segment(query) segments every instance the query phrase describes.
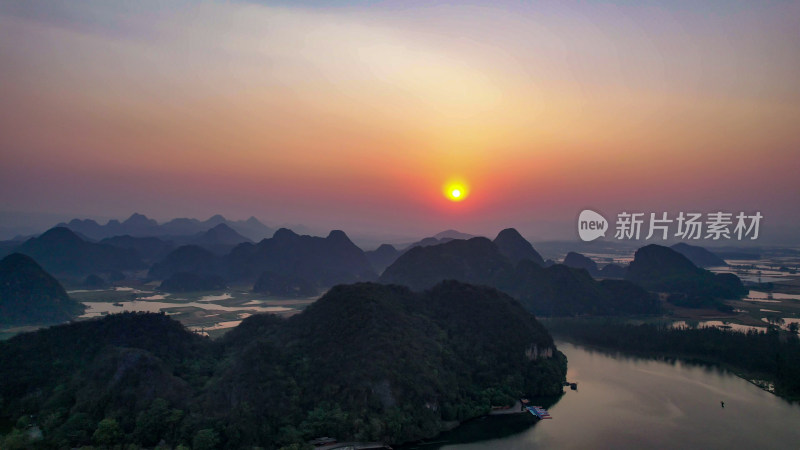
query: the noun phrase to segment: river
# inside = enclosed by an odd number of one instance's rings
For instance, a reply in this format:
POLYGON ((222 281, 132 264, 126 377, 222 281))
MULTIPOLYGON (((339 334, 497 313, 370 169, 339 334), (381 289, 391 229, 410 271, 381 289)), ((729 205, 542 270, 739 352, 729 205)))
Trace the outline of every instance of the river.
POLYGON ((800 405, 790 403, 765 391, 730 373, 709 367, 649 360, 602 353, 559 341, 558 347, 569 359, 568 380, 578 383, 578 391, 567 390, 561 398, 541 401, 549 410, 554 419, 537 422, 531 415, 496 416, 471 421, 435 439, 436 444, 410 446, 407 448, 480 450, 491 449, 574 449, 665 448, 676 449, 699 448, 745 448, 800 449, 800 405))

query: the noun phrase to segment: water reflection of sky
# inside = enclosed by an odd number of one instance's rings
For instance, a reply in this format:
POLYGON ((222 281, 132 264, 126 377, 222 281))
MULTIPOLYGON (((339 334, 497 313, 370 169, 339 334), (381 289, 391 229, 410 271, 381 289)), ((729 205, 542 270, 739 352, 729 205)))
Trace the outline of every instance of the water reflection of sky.
MULTIPOLYGON (((777 300, 800 300, 800 295, 796 294, 774 293, 772 295, 772 299, 777 300)), ((759 291, 751 290, 747 297, 750 299, 766 299, 770 296, 768 293, 759 291)))
POLYGON ((281 312, 293 310, 290 308, 279 306, 263 306, 259 305, 249 306, 241 306, 229 307, 206 302, 171 303, 154 301, 124 301, 116 304, 108 302, 83 302, 88 307, 87 310, 81 317, 95 317, 105 314, 109 314, 125 312, 161 312, 161 310, 188 307, 193 307, 210 311, 224 311, 228 312, 239 311, 270 312, 281 312))
MULTIPOLYGON (((728 372, 716 368, 684 364, 679 361, 671 363, 609 354, 559 342, 558 348, 567 355, 569 366, 567 379, 578 383, 578 391, 568 390, 549 410, 554 419, 537 422, 530 417, 530 425, 516 434, 495 438, 489 429, 470 443, 449 444, 445 443, 425 448, 475 450, 506 449, 512 450, 535 449, 601 449, 660 448, 679 449, 702 448, 746 448, 795 449, 800 441, 800 405, 789 403, 728 372)), ((454 432, 468 434, 469 422, 463 430, 454 432)), ((452 439, 445 434, 441 440, 452 439)))
POLYGON ((734 331, 745 332, 751 331, 762 332, 767 330, 766 326, 764 327, 751 326, 715 320, 710 320, 706 321, 690 322, 684 321, 676 321, 672 323, 672 327, 677 328, 704 328, 708 327, 725 329, 729 329, 734 331))

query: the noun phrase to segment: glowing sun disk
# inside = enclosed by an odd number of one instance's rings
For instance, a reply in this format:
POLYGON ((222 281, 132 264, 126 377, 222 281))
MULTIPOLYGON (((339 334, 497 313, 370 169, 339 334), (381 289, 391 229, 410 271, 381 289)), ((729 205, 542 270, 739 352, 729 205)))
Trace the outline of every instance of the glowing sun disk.
POLYGON ((446 198, 452 201, 457 202, 464 200, 467 196, 469 192, 466 183, 460 182, 450 181, 444 185, 443 192, 446 198))

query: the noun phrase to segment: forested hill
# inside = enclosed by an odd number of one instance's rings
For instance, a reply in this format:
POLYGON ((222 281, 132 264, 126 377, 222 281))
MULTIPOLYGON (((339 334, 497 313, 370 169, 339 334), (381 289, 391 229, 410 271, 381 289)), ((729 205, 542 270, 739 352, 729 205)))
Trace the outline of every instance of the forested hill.
POLYGON ((31 258, 23 254, 13 253, 0 260, 0 325, 20 325, 57 323, 69 320, 84 312, 85 306, 70 298, 60 283, 31 258))
MULTIPOLYGON (((487 413, 492 405, 510 404, 521 395, 558 394, 565 376, 566 361, 540 323, 510 297, 493 289, 446 281, 418 294, 404 287, 363 283, 335 287, 303 312, 287 320, 268 315, 250 316, 218 342, 191 333, 167 316, 156 314, 123 314, 40 330, 0 343, 0 395, 6 420, 15 421, 22 430, 32 424, 42 429, 45 447, 68 447, 130 443, 149 447, 158 444, 240 448, 256 446, 274 448, 324 435, 345 439, 385 441, 395 443, 436 435, 447 421, 462 420, 487 413)), ((31 444, 20 431, 6 437, 7 444, 31 444)))

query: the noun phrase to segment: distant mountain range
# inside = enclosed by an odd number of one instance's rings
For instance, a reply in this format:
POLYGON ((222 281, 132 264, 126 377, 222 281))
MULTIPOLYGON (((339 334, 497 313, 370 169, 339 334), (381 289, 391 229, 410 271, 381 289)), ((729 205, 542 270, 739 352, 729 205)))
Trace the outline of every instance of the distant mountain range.
POLYGON ((253 242, 241 235, 223 222, 206 231, 192 236, 179 237, 174 240, 164 240, 167 238, 149 237, 117 236, 94 242, 77 232, 65 227, 55 227, 36 237, 31 238, 9 249, 32 257, 49 272, 60 278, 75 280, 91 275, 110 274, 142 270, 168 257, 180 243, 188 243, 203 251, 202 255, 220 256, 226 254, 239 244, 253 242))
POLYGON ((450 229, 439 233, 433 236, 424 238, 418 241, 396 247, 390 244, 382 244, 377 249, 365 252, 368 260, 377 273, 381 273, 401 255, 413 248, 435 245, 447 242, 456 239, 468 239, 476 236, 450 229))
POLYGON ((344 232, 335 229, 325 238, 297 234, 290 230, 282 228, 275 232, 274 236, 256 243, 241 243, 224 255, 218 255, 197 245, 180 246, 151 267, 148 276, 152 279, 164 279, 180 272, 218 276, 230 281, 243 281, 254 282, 260 279, 259 290, 269 292, 282 290, 279 285, 295 285, 300 293, 317 292, 336 284, 375 280, 377 276, 363 251, 353 243, 344 232))
POLYGON ((304 235, 299 235, 288 229, 278 229, 272 238, 263 240, 256 244, 239 244, 227 257, 230 277, 234 279, 255 279, 265 271, 306 280, 321 288, 340 283, 374 280, 377 276, 370 265, 363 251, 353 243, 343 231, 333 229, 326 238, 304 235))
POLYGON ((201 275, 213 275, 218 276, 226 273, 223 257, 215 254, 201 247, 194 245, 185 245, 177 248, 164 257, 162 260, 152 265, 148 272, 148 278, 155 280, 164 280, 178 273, 185 273, 201 275))
POLYGON ((162 224, 141 214, 134 213, 127 219, 121 222, 117 220, 110 220, 104 226, 91 219, 74 219, 67 223, 61 223, 57 225, 68 228, 86 237, 96 240, 117 236, 148 237, 183 236, 197 235, 223 224, 251 241, 257 241, 272 235, 274 230, 262 223, 253 216, 246 220, 231 221, 220 215, 215 215, 204 221, 188 218, 179 218, 171 220, 162 224))
MULTIPOLYGON (((343 231, 334 230, 325 238, 298 234, 282 227, 271 237, 254 242, 228 224, 222 216, 215 216, 201 224, 211 227, 195 234, 154 236, 115 236, 94 242, 82 232, 97 233, 91 226, 81 232, 57 226, 8 250, 31 256, 49 273, 73 285, 100 286, 129 277, 162 281, 164 290, 202 290, 231 283, 252 283, 256 291, 280 296, 310 296, 337 284, 378 280, 382 282, 403 284, 419 290, 449 279, 496 287, 516 297, 534 313, 552 315, 635 313, 652 312, 657 310, 645 293, 625 284, 624 279, 650 291, 671 293, 677 305, 708 305, 708 299, 737 298, 747 293, 736 275, 715 275, 700 268, 696 265, 719 265, 723 261, 702 247, 678 245, 671 248, 651 245, 638 250, 629 268, 609 263, 601 269, 591 258, 574 252, 569 252, 561 265, 544 261, 536 249, 513 228, 503 229, 492 241, 482 237, 461 239, 465 234, 450 229, 400 250, 388 244, 366 253, 355 245, 343 231), (614 298, 621 291, 625 291, 627 302, 614 298)), ((135 214, 118 227, 139 233, 174 231, 186 232, 201 222, 180 219, 160 225, 142 215, 135 214)), ((104 229, 117 226, 110 222, 104 229)))
POLYGON ((175 243, 171 241, 166 241, 156 237, 134 237, 127 235, 122 236, 117 236, 100 240, 99 244, 109 245, 113 247, 135 251, 140 258, 147 264, 151 264, 162 259, 176 247, 175 243))
POLYGON ((377 273, 381 273, 399 257, 403 252, 399 250, 392 245, 388 244, 383 244, 376 249, 364 253, 373 268, 375 269, 377 273))
POLYGON ((184 245, 195 245, 218 255, 224 255, 240 243, 253 243, 250 239, 241 235, 225 223, 221 223, 208 230, 193 235, 179 236, 149 237, 117 236, 103 239, 98 243, 136 251, 139 256, 148 264, 160 261, 179 246, 184 245))
POLYGON ((592 259, 579 253, 569 252, 564 259, 563 264, 573 268, 586 270, 592 276, 609 279, 625 279, 651 291, 669 294, 669 301, 677 306, 692 307, 711 307, 725 310, 730 309, 720 300, 740 298, 748 293, 738 276, 731 274, 715 274, 702 267, 723 266, 728 265, 724 260, 703 247, 680 243, 669 247, 652 244, 638 249, 635 253, 633 261, 628 265, 607 264, 601 270, 592 259))
MULTIPOLYGON (((463 240, 470 239, 477 236, 450 229, 407 245, 400 250, 389 244, 383 244, 375 250, 365 252, 369 261, 377 272, 381 273, 401 255, 416 247, 423 247, 436 245, 456 240, 463 240)), ((529 259, 541 265, 545 265, 543 259, 530 243, 522 237, 516 229, 509 228, 501 231, 497 236, 494 242, 502 253, 514 262, 524 259, 529 259)))
MULTIPOLYGON (((268 272, 275 276, 263 278, 260 288, 265 292, 280 288, 276 286, 269 287, 267 281, 304 287, 297 292, 316 292, 341 283, 376 280, 377 276, 364 252, 352 242, 343 231, 334 230, 325 238, 297 234, 287 229, 280 229, 271 237, 254 243, 223 222, 194 236, 174 237, 151 237, 117 236, 94 242, 67 227, 56 227, 9 249, 32 257, 53 275, 74 285, 87 284, 96 285, 130 276, 141 279, 139 271, 148 270, 147 279, 165 280, 176 274, 213 275, 227 281, 254 282, 268 272)), ((169 282, 164 286, 180 286, 181 290, 189 289, 187 282, 198 278, 183 276, 180 283, 169 282)))
POLYGON ((130 270, 140 270, 148 267, 133 249, 116 247, 111 245, 86 241, 77 234, 66 227, 55 227, 36 237, 29 239, 13 250, 34 258, 48 272, 58 277, 73 278, 81 278, 91 274, 119 272, 130 270))
POLYGON ((669 301, 678 306, 697 308, 702 307, 729 309, 721 300, 740 298, 748 293, 738 277, 732 274, 715 274, 699 267, 676 250, 690 251, 693 257, 709 264, 720 265, 717 257, 701 247, 680 246, 676 249, 655 245, 648 245, 637 250, 633 261, 626 267, 610 263, 600 269, 592 259, 575 252, 568 253, 562 264, 546 265, 532 246, 513 229, 502 230, 493 242, 483 237, 466 240, 453 240, 437 245, 415 247, 400 255, 395 262, 388 266, 379 279, 381 282, 402 284, 421 291, 443 280, 452 279, 469 283, 495 287, 515 297, 532 312, 541 315, 567 315, 642 314, 660 312, 659 302, 648 291, 669 294, 669 301), (604 278, 598 282, 593 277, 604 278))
POLYGON ((197 245, 217 254, 225 254, 238 245, 244 243, 252 243, 253 241, 239 233, 228 225, 224 223, 220 223, 212 228, 189 239, 175 239, 176 242, 186 241, 190 244, 197 245))
POLYGON ((520 256, 524 254, 538 255, 530 244, 514 230, 503 230, 494 241, 484 238, 474 238, 467 240, 453 240, 439 245, 414 247, 401 256, 383 272, 379 280, 384 283, 403 284, 417 290, 423 290, 443 280, 453 279, 468 283, 495 287, 518 299, 528 310, 540 315, 557 316, 589 314, 652 313, 660 311, 660 307, 656 299, 641 288, 629 282, 618 280, 596 281, 584 270, 558 265, 545 268, 542 263, 520 256), (504 253, 497 244, 498 240, 503 244, 504 253))

